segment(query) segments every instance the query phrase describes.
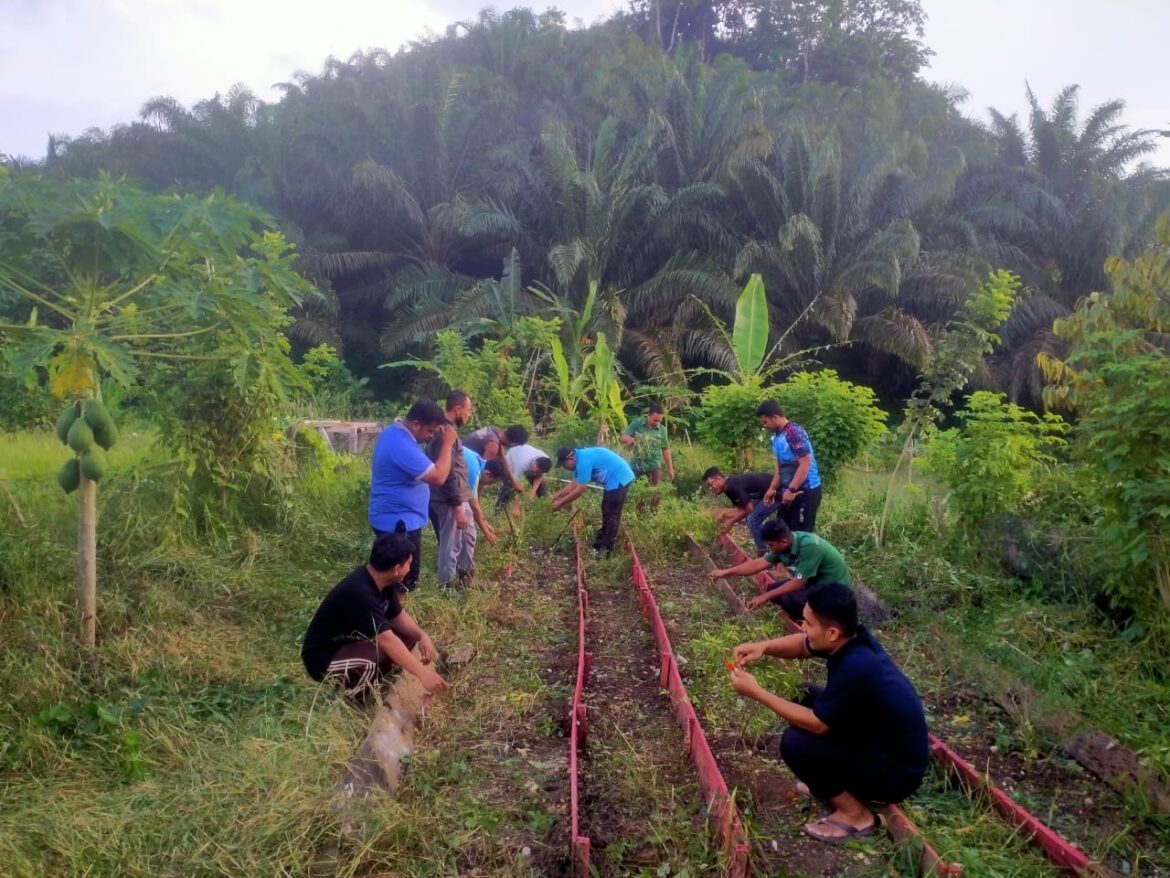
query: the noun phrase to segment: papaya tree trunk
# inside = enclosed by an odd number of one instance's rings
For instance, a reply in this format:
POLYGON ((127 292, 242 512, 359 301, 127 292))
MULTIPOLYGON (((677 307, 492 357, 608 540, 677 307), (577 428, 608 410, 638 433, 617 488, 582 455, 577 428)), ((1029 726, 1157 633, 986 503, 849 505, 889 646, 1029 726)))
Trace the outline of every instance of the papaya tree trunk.
POLYGON ((80 623, 80 634, 83 645, 93 647, 96 641, 96 501, 97 483, 82 475, 79 484, 78 561, 76 584, 76 594, 80 623))

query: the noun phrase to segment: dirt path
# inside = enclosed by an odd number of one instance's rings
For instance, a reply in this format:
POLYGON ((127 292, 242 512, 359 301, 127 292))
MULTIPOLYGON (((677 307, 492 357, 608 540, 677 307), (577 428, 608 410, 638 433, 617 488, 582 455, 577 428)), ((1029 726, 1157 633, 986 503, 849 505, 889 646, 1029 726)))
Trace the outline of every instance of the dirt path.
POLYGON ((594 864, 601 876, 681 874, 684 869, 689 876, 718 875, 718 854, 712 843, 697 780, 683 749, 681 733, 669 711, 668 702, 659 687, 656 646, 641 617, 632 586, 608 583, 588 569, 586 585, 590 596, 587 632, 593 659, 591 674, 585 692, 590 725, 586 754, 582 764, 582 831, 591 839, 594 864))

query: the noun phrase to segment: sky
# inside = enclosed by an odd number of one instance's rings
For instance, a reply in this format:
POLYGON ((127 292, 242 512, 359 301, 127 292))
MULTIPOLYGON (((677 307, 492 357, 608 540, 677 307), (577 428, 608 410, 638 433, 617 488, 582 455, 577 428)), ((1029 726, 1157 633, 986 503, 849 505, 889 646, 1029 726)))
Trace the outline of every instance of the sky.
MULTIPOLYGON (((143 102, 163 94, 189 105, 243 82, 265 100, 279 97, 271 87, 299 70, 318 72, 329 55, 347 59, 355 50, 377 47, 394 50, 429 31, 441 33, 450 22, 473 18, 486 0, 73 0, 0 0, 0 153, 42 157, 49 133, 76 135, 91 127, 105 128, 136 119, 143 102)), ((1170 104, 1163 54, 1166 34, 1170 34, 1170 0, 922 0, 929 17, 925 41, 936 53, 926 77, 963 86, 970 96, 963 110, 981 118, 989 105, 1006 112, 1024 111, 1026 81, 1045 105, 1065 83, 1080 83, 1082 116, 1096 105, 1118 96, 1128 101, 1124 120, 1133 127, 1170 129, 1170 104)), ((560 0, 554 5, 587 24, 624 6, 623 0, 560 0)), ((1170 138, 1163 138, 1155 162, 1170 167, 1170 138)), ((532 8, 544 8, 546 0, 530 0, 532 8)))

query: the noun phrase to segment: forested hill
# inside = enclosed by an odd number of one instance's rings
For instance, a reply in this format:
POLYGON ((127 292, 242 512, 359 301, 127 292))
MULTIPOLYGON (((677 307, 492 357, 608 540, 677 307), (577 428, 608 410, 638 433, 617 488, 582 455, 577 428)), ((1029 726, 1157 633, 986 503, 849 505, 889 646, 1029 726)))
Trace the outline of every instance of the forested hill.
POLYGON ((1122 102, 1079 108, 1076 87, 1031 98, 1032 113, 1022 120, 993 113, 988 128, 966 115, 960 86, 941 88, 923 81, 922 11, 917 0, 834 0, 677 3, 634 0, 629 11, 588 29, 569 29, 563 15, 520 9, 482 16, 394 54, 376 51, 328 61, 320 75, 296 74, 277 103, 263 103, 242 88, 186 108, 163 96, 145 102, 138 122, 51 143, 42 170, 51 175, 126 174, 154 190, 207 191, 219 186, 270 211, 298 244, 302 270, 331 292, 327 304, 299 314, 293 331, 302 342, 331 342, 357 372, 386 381, 380 362, 428 352, 434 330, 453 324, 482 333, 484 316, 503 326, 520 314, 580 309, 592 280, 600 284, 595 321, 615 340, 630 378, 677 385, 686 367, 726 364, 727 349, 697 298, 728 319, 738 290, 752 271, 764 277, 775 332, 798 323, 785 348, 826 346, 819 357, 890 398, 906 396, 938 330, 994 267, 1019 273, 1026 293, 1002 332, 1004 344, 981 380, 1033 405, 1040 395, 1034 355, 1053 348, 1052 321, 1090 291, 1106 289, 1106 257, 1133 252, 1148 240, 1157 213, 1170 207, 1166 174, 1140 165, 1152 137, 1124 127, 1122 102), (500 276, 514 247, 524 288, 482 282, 500 276))

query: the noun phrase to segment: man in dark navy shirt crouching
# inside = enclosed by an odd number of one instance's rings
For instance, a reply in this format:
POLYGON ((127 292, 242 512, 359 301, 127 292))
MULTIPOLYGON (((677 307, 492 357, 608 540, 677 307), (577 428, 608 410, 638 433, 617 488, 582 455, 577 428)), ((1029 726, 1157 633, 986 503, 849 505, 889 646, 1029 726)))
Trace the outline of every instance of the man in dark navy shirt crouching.
POLYGON ((921 699, 910 682, 865 627, 859 625, 855 598, 849 586, 830 582, 811 589, 803 613, 803 632, 734 648, 735 667, 729 674, 735 692, 761 702, 789 724, 780 741, 781 757, 801 782, 797 790, 831 804, 833 812, 803 827, 806 834, 830 844, 875 833, 878 821, 869 804, 900 802, 915 791, 923 779, 929 760, 926 722, 921 699), (828 675, 825 688, 812 688, 802 703, 791 702, 763 689, 745 667, 767 655, 776 658, 826 658, 828 675))

